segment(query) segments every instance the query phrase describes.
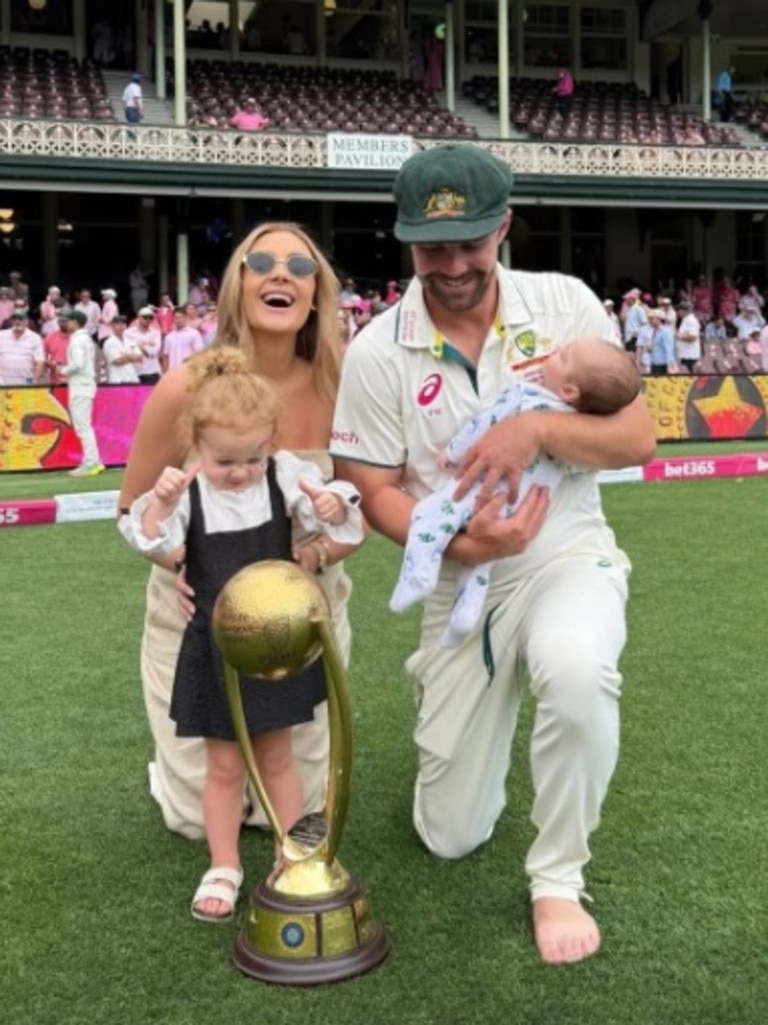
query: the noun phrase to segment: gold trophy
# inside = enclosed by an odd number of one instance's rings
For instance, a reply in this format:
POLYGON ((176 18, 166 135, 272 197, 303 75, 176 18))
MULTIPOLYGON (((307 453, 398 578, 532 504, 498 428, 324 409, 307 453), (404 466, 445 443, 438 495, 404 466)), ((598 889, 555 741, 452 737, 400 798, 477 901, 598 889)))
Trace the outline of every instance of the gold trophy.
POLYGON ((270 560, 249 565, 231 577, 219 594, 213 610, 213 633, 223 658, 225 681, 235 732, 251 783, 277 838, 280 853, 272 873, 251 892, 246 920, 233 948, 233 962, 240 971, 258 980, 289 985, 312 985, 360 975, 382 962, 390 948, 385 930, 373 920, 369 899, 362 881, 348 873, 335 858, 349 804, 352 745, 350 708, 344 667, 332 631, 326 599, 316 580, 290 561, 270 560), (275 686, 309 665, 322 656, 327 688, 330 729, 329 773, 324 811, 306 815, 286 833, 281 829, 255 765, 240 695, 239 676, 257 676, 275 681, 275 686))

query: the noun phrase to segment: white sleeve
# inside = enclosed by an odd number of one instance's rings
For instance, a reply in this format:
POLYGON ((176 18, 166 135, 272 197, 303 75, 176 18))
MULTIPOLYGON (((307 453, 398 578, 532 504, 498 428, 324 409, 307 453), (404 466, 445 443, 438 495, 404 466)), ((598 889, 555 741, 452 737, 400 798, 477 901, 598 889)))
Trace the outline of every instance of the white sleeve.
POLYGON ((166 519, 159 524, 159 534, 157 538, 147 538, 142 529, 142 516, 153 496, 151 491, 142 495, 133 502, 128 513, 121 516, 118 522, 118 529, 128 544, 139 553, 147 556, 164 557, 169 555, 185 543, 189 519, 190 502, 188 490, 182 495, 176 508, 166 519))
POLYGON ((391 324, 387 323, 388 314, 381 314, 381 320, 386 323, 368 325, 349 347, 344 358, 331 439, 331 456, 378 467, 403 468, 408 460, 408 447, 401 400, 402 387, 395 362, 381 336, 386 328, 391 336, 391 324))
POLYGON ((359 493, 350 483, 334 480, 326 481, 315 463, 301 460, 288 451, 282 450, 275 454, 276 475, 278 484, 284 496, 289 514, 298 520, 302 528, 309 533, 325 532, 333 541, 348 544, 357 544, 362 542, 364 535, 359 493), (320 521, 316 515, 311 499, 299 487, 300 480, 336 495, 343 500, 347 515, 344 523, 336 525, 320 521))

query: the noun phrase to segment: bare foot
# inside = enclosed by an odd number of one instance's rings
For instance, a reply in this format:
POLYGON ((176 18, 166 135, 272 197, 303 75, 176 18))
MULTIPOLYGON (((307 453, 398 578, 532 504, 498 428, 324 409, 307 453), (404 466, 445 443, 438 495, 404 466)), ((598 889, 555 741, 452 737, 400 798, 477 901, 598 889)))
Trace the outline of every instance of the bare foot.
POLYGON ((540 897, 533 902, 533 920, 536 942, 542 961, 551 964, 571 963, 584 959, 597 952, 600 945, 600 933, 596 922, 578 902, 554 897, 540 897))

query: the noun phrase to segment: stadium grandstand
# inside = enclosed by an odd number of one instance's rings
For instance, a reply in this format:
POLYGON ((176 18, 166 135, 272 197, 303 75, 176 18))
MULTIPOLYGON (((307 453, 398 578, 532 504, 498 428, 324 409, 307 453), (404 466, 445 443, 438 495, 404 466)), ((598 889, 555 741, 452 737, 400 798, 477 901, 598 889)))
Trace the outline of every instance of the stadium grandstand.
POLYGON ((149 279, 151 302, 174 284, 181 300, 194 277, 221 270, 233 242, 258 220, 295 219, 315 232, 341 273, 376 286, 408 275, 407 254, 393 238, 390 188, 397 167, 412 150, 461 139, 489 148, 508 162, 516 174, 515 218, 508 256, 519 268, 556 268, 581 276, 600 294, 618 296, 632 284, 672 291, 697 274, 766 285, 766 183, 768 171, 768 8, 764 0, 556 0, 257 0, 0 0, 0 282, 18 269, 37 297, 49 286, 127 289, 131 270, 140 266, 149 279), (145 113, 139 124, 126 124, 122 90, 139 73, 145 113), (268 123, 257 132, 233 127, 229 119, 252 97, 268 123), (556 93, 557 68, 568 69, 575 86, 567 104, 556 93), (727 110, 719 86, 724 71, 733 79, 727 110))

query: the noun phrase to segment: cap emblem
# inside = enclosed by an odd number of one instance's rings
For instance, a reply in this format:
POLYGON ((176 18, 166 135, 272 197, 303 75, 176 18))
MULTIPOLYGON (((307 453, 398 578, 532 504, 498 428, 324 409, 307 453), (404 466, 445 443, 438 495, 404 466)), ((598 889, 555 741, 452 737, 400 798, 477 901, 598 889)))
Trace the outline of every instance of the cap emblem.
POLYGON ((448 188, 442 188, 431 193, 424 208, 424 213, 427 218, 452 217, 461 217, 465 215, 466 197, 448 188))

